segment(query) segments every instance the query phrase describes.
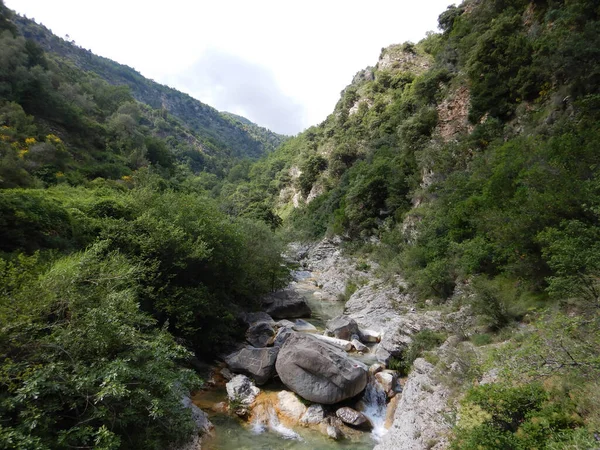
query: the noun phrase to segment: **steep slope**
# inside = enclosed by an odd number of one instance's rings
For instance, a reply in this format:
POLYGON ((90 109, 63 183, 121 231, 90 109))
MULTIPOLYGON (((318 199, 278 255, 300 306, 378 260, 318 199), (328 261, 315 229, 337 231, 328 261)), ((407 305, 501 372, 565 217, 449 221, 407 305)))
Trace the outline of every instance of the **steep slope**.
POLYGON ((269 131, 255 132, 261 128, 247 120, 246 126, 241 126, 241 121, 229 120, 230 116, 223 115, 213 108, 181 92, 143 77, 140 73, 129 67, 100 56, 95 55, 88 50, 82 48, 55 35, 47 28, 21 16, 15 15, 14 21, 19 31, 25 38, 33 40, 47 52, 58 56, 70 62, 83 71, 92 72, 112 85, 124 85, 129 87, 135 99, 150 106, 155 109, 164 110, 181 120, 184 125, 199 135, 205 145, 230 150, 235 156, 256 158, 274 149, 284 140, 284 136, 269 131))
MULTIPOLYGON (((276 207, 292 237, 313 239, 328 234, 342 235, 348 248, 381 264, 378 270, 390 279, 401 274, 418 307, 456 312, 466 306, 473 323, 456 329, 456 342, 471 341, 463 350, 429 354, 435 383, 448 383, 457 401, 451 408, 462 419, 453 423, 453 448, 593 448, 592 430, 599 426, 598 409, 589 402, 597 388, 600 315, 598 311, 600 264, 597 256, 600 227, 600 158, 596 148, 600 137, 600 8, 591 0, 532 2, 524 0, 469 0, 444 12, 439 19, 441 34, 432 34, 417 44, 395 45, 383 50, 376 65, 357 74, 326 121, 292 139, 249 171, 255 176, 226 191, 276 207)), ((423 349, 407 351, 394 363, 405 368, 423 349)))

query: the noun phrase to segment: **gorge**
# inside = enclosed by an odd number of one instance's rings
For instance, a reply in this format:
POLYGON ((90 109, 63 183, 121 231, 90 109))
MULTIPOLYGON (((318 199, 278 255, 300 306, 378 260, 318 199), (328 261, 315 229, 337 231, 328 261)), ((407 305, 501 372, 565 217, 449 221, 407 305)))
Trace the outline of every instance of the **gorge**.
POLYGON ((54 35, 46 28, 9 10, 0 0, 0 449, 245 449, 261 448, 452 449, 593 449, 598 447, 600 391, 600 219, 600 7, 593 0, 468 0, 441 11, 438 30, 420 41, 390 45, 352 78, 329 117, 294 137, 280 136, 242 117, 223 112, 54 35))

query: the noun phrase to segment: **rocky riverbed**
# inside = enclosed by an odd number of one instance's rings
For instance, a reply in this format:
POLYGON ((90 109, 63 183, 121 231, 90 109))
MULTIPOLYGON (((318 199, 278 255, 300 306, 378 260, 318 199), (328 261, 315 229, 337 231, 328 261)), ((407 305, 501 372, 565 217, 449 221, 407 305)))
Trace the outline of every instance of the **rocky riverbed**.
POLYGON ((415 367, 403 386, 395 372, 385 366, 405 350, 413 334, 424 328, 437 330, 445 328, 439 312, 417 312, 410 296, 404 293, 402 280, 385 284, 366 270, 360 270, 355 262, 343 256, 337 240, 326 240, 314 245, 291 245, 289 257, 300 266, 294 273, 294 280, 287 288, 266 298, 263 304, 263 312, 246 314, 243 318, 247 324, 246 341, 237 351, 223 356, 224 364, 214 369, 211 382, 212 388, 196 394, 193 401, 208 413, 215 426, 213 437, 204 444, 204 448, 334 448, 345 447, 371 449, 412 448, 444 448, 447 425, 437 419, 446 406, 447 393, 441 387, 431 392, 433 383, 429 377, 433 367, 422 359, 416 360, 415 367), (343 298, 347 283, 358 280, 363 284, 347 301, 343 298))

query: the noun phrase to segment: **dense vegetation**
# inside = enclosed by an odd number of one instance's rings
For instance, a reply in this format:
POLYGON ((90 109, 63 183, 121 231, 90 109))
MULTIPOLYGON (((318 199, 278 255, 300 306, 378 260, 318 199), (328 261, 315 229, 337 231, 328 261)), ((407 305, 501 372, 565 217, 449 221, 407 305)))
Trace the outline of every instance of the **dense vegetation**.
MULTIPOLYGON (((460 336, 478 345, 501 344, 475 372, 499 369, 503 383, 475 386, 465 382, 452 446, 463 449, 591 448, 600 424, 600 332, 600 189, 597 144, 600 140, 600 8, 593 0, 483 0, 450 7, 439 18, 441 34, 431 33, 422 41, 383 48, 378 65, 358 73, 327 120, 290 140, 257 162, 246 160, 278 145, 281 139, 232 114, 219 114, 200 104, 201 115, 190 114, 196 102, 141 78, 139 74, 52 36, 47 30, 0 7, 0 356, 0 448, 160 448, 187 436, 192 427, 179 399, 198 382, 187 367, 191 353, 211 356, 236 338, 238 310, 254 307, 259 296, 285 283, 286 273, 280 262, 282 244, 271 231, 280 229, 288 239, 315 239, 330 233, 345 236, 347 249, 377 260, 382 276, 402 274, 422 307, 468 308, 479 318, 478 333, 460 336), (155 105, 149 97, 171 100, 155 105)), ((423 329, 396 367, 407 372, 413 360, 441 343, 446 336, 423 329)))
MULTIPOLYGON (((0 3, 0 240, 0 449, 115 448, 163 449, 187 440, 195 429, 189 409, 184 408, 182 398, 201 382, 190 368, 195 358, 214 356, 235 342, 242 327, 237 318, 241 311, 255 308, 261 296, 287 282, 287 271, 281 264, 282 245, 266 223, 227 214, 206 192, 205 186, 223 176, 233 164, 248 164, 240 157, 249 149, 229 147, 236 137, 212 144, 205 129, 199 131, 161 109, 136 101, 128 86, 109 84, 95 73, 82 71, 70 59, 46 52, 18 29, 37 29, 34 23, 20 19, 16 28, 11 13, 0 3)), ((264 138, 256 126, 242 118, 217 115, 223 121, 255 143, 264 138)), ((89 54, 89 58, 111 72, 117 65, 89 54)), ((270 133, 274 147, 281 137, 270 133)), ((218 136, 226 131, 208 127, 218 136)))
POLYGON ((21 35, 39 45, 42 49, 51 54, 60 62, 70 64, 86 72, 90 72, 112 85, 125 86, 129 87, 133 98, 160 111, 164 114, 169 113, 195 133, 203 148, 214 152, 229 154, 236 157, 258 157, 274 150, 285 138, 251 122, 244 118, 227 113, 220 113, 213 108, 183 93, 145 78, 132 68, 94 54, 90 51, 80 47, 55 35, 44 26, 24 17, 14 16, 14 22, 21 35))
MULTIPOLYGON (((432 34, 417 44, 396 45, 382 50, 378 66, 359 72, 343 93, 334 113, 323 123, 307 130, 249 169, 250 176, 227 189, 245 197, 245 209, 261 203, 277 208, 291 237, 314 239, 330 233, 346 236, 348 250, 366 254, 382 264, 383 275, 401 274, 422 304, 468 303, 487 331, 472 337, 480 342, 519 340, 518 350, 495 356, 515 384, 493 392, 476 389, 467 395, 465 411, 477 404, 484 411, 477 425, 457 431, 456 448, 530 448, 533 441, 540 448, 589 448, 591 435, 577 428, 598 431, 598 409, 589 405, 600 374, 598 346, 600 337, 598 240, 600 227, 599 156, 596 143, 600 140, 600 10, 596 1, 584 0, 534 2, 523 0, 487 0, 450 7, 439 18, 441 34, 432 34), (505 398, 541 388, 523 383, 543 377, 549 381, 532 401, 504 405, 516 419, 510 424, 494 419, 495 412, 475 398, 479 395, 505 398), (526 332, 512 326, 521 321, 527 321, 526 332), (292 207, 292 196, 300 207, 292 207)), ((415 347, 399 367, 406 367, 422 349, 415 347)))

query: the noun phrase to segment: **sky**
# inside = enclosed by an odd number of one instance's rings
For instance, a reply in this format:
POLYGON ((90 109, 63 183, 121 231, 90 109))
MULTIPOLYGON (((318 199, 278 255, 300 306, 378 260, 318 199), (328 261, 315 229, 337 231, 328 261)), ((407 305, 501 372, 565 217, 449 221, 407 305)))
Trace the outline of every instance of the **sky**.
POLYGON ((182 91, 220 110, 236 113, 276 132, 291 135, 321 122, 332 112, 341 92, 359 70, 376 64, 381 48, 407 41, 418 42, 429 31, 437 31, 437 17, 453 1, 449 0, 344 0, 195 0, 102 0, 4 0, 8 7, 45 25, 60 37, 69 36, 77 45, 136 69, 144 76, 182 91))

